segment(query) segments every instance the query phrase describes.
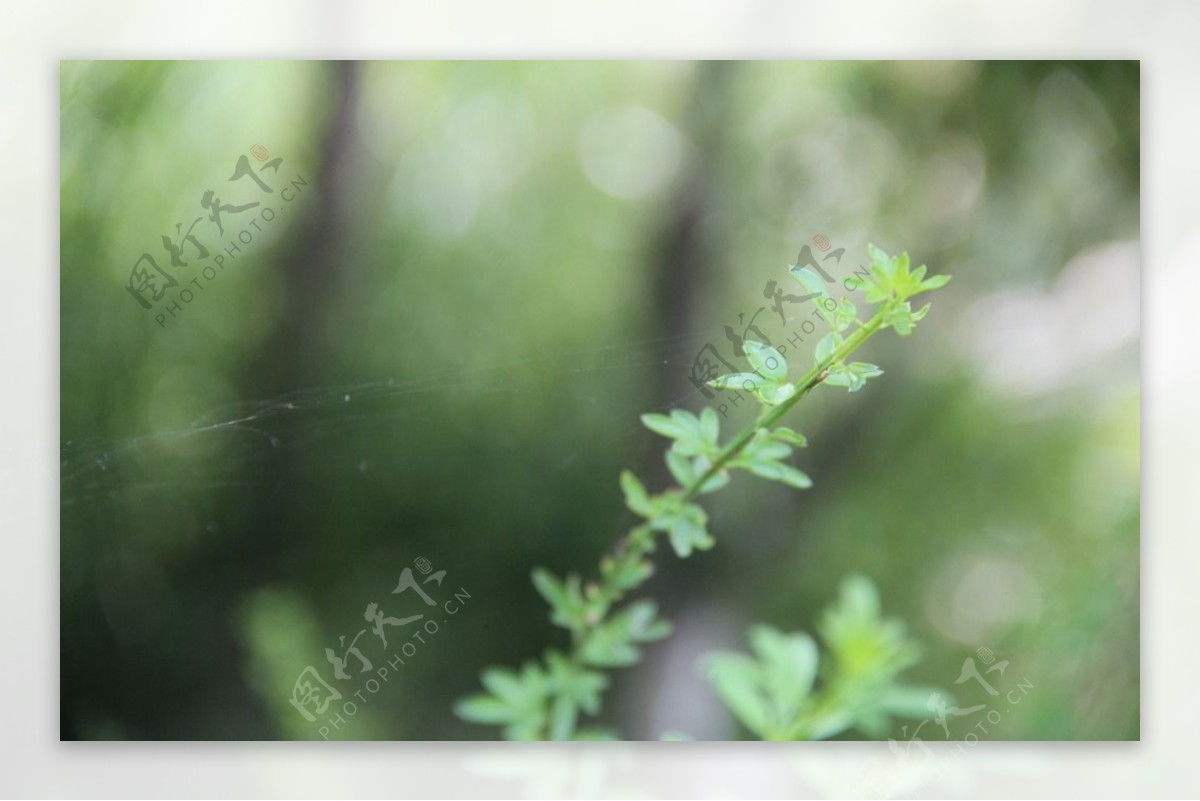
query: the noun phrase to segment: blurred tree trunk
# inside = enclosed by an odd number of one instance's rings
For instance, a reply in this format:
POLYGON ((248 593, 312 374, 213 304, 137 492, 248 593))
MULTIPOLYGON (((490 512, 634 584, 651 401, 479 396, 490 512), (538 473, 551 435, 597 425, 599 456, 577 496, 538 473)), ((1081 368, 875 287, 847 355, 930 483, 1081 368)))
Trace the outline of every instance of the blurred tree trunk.
MULTIPOLYGON (((665 366, 655 371, 654 409, 667 409, 685 404, 696 413, 701 408, 693 400, 702 400, 688 380, 688 368, 679 364, 679 338, 692 330, 712 328, 695 320, 697 306, 717 274, 718 249, 710 221, 715 208, 714 169, 721 156, 728 126, 730 89, 736 63, 714 61, 698 63, 694 86, 683 121, 683 132, 692 146, 667 216, 653 246, 651 265, 654 327, 650 335, 660 343, 656 361, 665 366)), ((656 659, 650 659, 621 698, 623 735, 632 739, 657 739, 663 732, 650 730, 652 723, 646 713, 659 694, 655 686, 656 659)), ((681 565, 664 545, 654 592, 657 597, 673 599, 666 613, 688 606, 701 595, 706 582, 696 559, 681 565)), ((663 440, 654 436, 639 472, 655 487, 674 483, 662 460, 663 440)), ((695 352, 687 353, 688 367, 695 352)))
MULTIPOLYGON (((344 285, 348 221, 353 189, 353 126, 358 99, 360 66, 351 60, 329 63, 328 101, 329 118, 320 136, 319 155, 307 217, 294 227, 295 236, 280 258, 282 306, 276 326, 250 363, 245 381, 247 397, 271 398, 331 382, 326 344, 328 311, 344 285)), ((270 576, 288 549, 295 531, 303 531, 310 501, 310 466, 287 447, 273 449, 249 468, 256 474, 247 480, 257 491, 247 523, 254 536, 240 556, 242 578, 270 576)), ((320 415, 305 410, 299 423, 287 416, 264 424, 280 426, 289 434, 278 439, 285 444, 295 439, 297 424, 316 431, 321 425, 320 415)))
MULTIPOLYGON (((672 340, 696 328, 695 313, 698 299, 703 297, 717 272, 714 237, 708 221, 715 205, 713 194, 713 166, 719 161, 729 113, 729 89, 735 66, 734 62, 703 62, 698 65, 694 87, 684 119, 684 133, 693 146, 670 206, 671 212, 664 222, 652 250, 651 270, 654 324, 651 334, 659 344, 658 361, 668 363, 668 369, 656 370, 653 400, 657 409, 678 404, 694 392, 685 370, 669 366, 678 362, 678 345, 672 345, 672 340)), ((666 481, 671 480, 662 463, 661 449, 656 441, 645 472, 666 481)))
POLYGON ((354 111, 358 99, 359 65, 352 61, 332 62, 329 105, 331 113, 321 141, 319 161, 313 186, 313 201, 306 220, 295 227, 296 235, 281 262, 283 306, 277 325, 250 366, 248 376, 259 397, 269 397, 313 383, 321 383, 321 360, 312 357, 319 352, 331 295, 337 292, 343 283, 344 272, 338 269, 343 261, 353 173, 351 161, 355 150, 352 146, 354 111))
MULTIPOLYGON (((277 264, 282 304, 275 327, 245 367, 241 395, 248 398, 277 399, 280 395, 327 383, 330 359, 324 357, 328 311, 343 282, 348 209, 352 193, 353 123, 358 90, 358 65, 352 62, 331 63, 326 105, 330 112, 326 125, 317 131, 319 159, 308 179, 313 191, 305 218, 295 223, 277 264)), ((213 633, 225 631, 223 639, 204 644, 207 657, 215 663, 237 665, 243 660, 236 628, 241 602, 249 591, 275 582, 295 572, 299 555, 317 558, 326 551, 296 539, 314 505, 322 502, 312 483, 321 476, 289 446, 295 442, 301 425, 306 431, 320 427, 320 420, 300 411, 303 416, 265 415, 253 425, 269 442, 255 459, 245 460, 239 498, 231 501, 231 508, 246 510, 230 524, 243 530, 237 540, 223 539, 197 563, 203 565, 183 594, 214 617, 213 633)), ((216 702, 231 708, 253 709, 264 702, 246 683, 230 684, 223 673, 212 685, 196 684, 191 702, 200 707, 216 702)), ((251 719, 270 722, 272 715, 264 711, 251 719)), ((277 736, 277 732, 263 731, 261 737, 277 736)))

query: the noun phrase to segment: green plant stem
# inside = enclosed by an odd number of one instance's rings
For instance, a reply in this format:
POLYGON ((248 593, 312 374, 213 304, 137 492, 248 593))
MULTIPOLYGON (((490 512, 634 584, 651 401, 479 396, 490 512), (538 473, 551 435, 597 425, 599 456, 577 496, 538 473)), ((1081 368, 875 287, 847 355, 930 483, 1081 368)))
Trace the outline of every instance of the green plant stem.
MULTIPOLYGON (((824 380, 830 366, 841 362, 883 327, 884 312, 880 311, 848 337, 830 355, 827 359, 811 368, 798 382, 795 394, 778 405, 766 409, 752 425, 746 427, 725 446, 709 468, 696 480, 683 490, 683 499, 688 502, 697 495, 701 487, 741 453, 760 429, 768 429, 782 418, 796 403, 824 380)), ((588 638, 589 633, 602 623, 608 612, 630 590, 623 590, 607 582, 589 585, 588 592, 594 597, 599 594, 606 602, 605 615, 578 628, 572 629, 572 647, 567 659, 576 667, 583 669, 582 649, 588 638)), ((632 528, 607 558, 617 559, 643 558, 653 550, 655 543, 655 533, 649 526, 641 525, 632 528)))
POLYGON ((767 408, 752 425, 743 430, 725 446, 709 468, 699 478, 684 489, 683 498, 687 502, 697 495, 701 487, 741 453, 759 429, 768 429, 782 418, 796 403, 824 380, 829 366, 842 361, 882 328, 884 316, 882 311, 877 313, 865 324, 848 337, 825 361, 813 366, 798 382, 795 394, 776 406, 767 408))

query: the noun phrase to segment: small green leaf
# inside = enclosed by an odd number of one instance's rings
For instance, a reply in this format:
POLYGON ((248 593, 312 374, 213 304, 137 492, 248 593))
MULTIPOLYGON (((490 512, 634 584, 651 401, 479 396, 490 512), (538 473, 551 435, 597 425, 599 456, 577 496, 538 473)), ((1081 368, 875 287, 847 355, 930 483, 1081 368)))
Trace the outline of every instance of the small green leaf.
POLYGON ((901 336, 908 336, 913 329, 914 321, 911 305, 907 302, 889 307, 884 316, 884 324, 891 327, 901 336))
POLYGON ((874 583, 866 577, 860 574, 851 574, 842 580, 840 587, 839 601, 841 610, 847 615, 858 621, 872 621, 878 619, 881 613, 881 604, 878 591, 874 583))
POLYGON ((562 582, 546 569, 538 567, 533 570, 531 576, 533 585, 552 608, 559 608, 567 605, 568 599, 565 587, 562 582))
POLYGON ((777 722, 781 728, 788 728, 799 714, 804 701, 808 698, 816 678, 818 665, 818 651, 815 641, 806 634, 785 634, 770 626, 758 625, 750 630, 748 637, 752 648, 759 658, 762 684, 775 709, 777 722))
POLYGON ((573 630, 584 624, 587 611, 587 603, 583 596, 580 576, 573 574, 569 575, 565 581, 560 581, 544 569, 539 568, 533 571, 532 577, 535 587, 551 605, 551 620, 554 624, 573 630))
POLYGON ((797 432, 787 427, 780 426, 770 432, 770 436, 774 439, 786 444, 798 447, 806 447, 808 443, 806 438, 797 432))
POLYGON ((775 461, 787 458, 792 452, 791 446, 780 441, 772 436, 770 432, 760 429, 744 451, 742 457, 747 461, 775 461))
POLYGON ((674 439, 686 436, 687 430, 676 420, 661 414, 643 414, 640 419, 645 426, 652 431, 666 437, 674 439))
POLYGON ((858 311, 856 306, 853 301, 847 298, 842 298, 839 302, 836 310, 833 315, 833 326, 836 332, 843 332, 854 323, 858 321, 858 311))
POLYGON ((643 484, 630 470, 624 470, 620 476, 620 485, 623 491, 626 504, 630 510, 644 517, 649 517, 653 512, 652 504, 643 484))
POLYGON ((817 296, 813 300, 817 312, 820 317, 832 326, 836 323, 834 313, 836 307, 831 300, 826 283, 816 272, 809 267, 794 266, 789 269, 791 275, 802 285, 809 294, 817 296), (830 301, 827 305, 826 301, 830 301))
POLYGON ((700 494, 708 494, 719 490, 728 485, 730 478, 729 472, 725 468, 712 475, 698 490, 700 494))
POLYGON ((869 257, 871 262, 870 267, 872 271, 878 272, 879 276, 886 279, 890 279, 894 278, 896 271, 896 262, 892 257, 880 248, 873 244, 868 244, 867 248, 869 257))
POLYGON ((893 258, 874 245, 868 245, 868 252, 871 262, 868 268, 871 278, 865 287, 865 299, 871 303, 882 303, 891 298, 895 290, 896 267, 893 258))
POLYGON ((668 530, 669 541, 679 558, 687 558, 694 550, 707 550, 712 548, 715 542, 707 532, 703 523, 690 518, 678 517, 671 521, 668 530))
POLYGON ((840 334, 836 332, 832 332, 822 337, 815 348, 814 357, 817 364, 821 364, 827 361, 831 357, 834 352, 844 341, 840 334))
POLYGON ((849 364, 841 364, 831 365, 828 369, 828 373, 824 381, 827 385, 847 387, 850 392, 858 391, 863 387, 868 379, 882 375, 883 371, 875 365, 861 362, 856 362, 849 364))
POLYGON ((743 654, 729 653, 712 654, 706 661, 707 674, 717 694, 734 715, 749 731, 761 737, 768 731, 771 717, 769 705, 759 689, 759 667, 755 661, 743 654))
POLYGON ((542 732, 545 722, 545 713, 538 711, 529 711, 524 713, 510 724, 504 728, 504 739, 512 741, 536 741, 544 739, 542 732))
POLYGON ((685 432, 684 438, 700 441, 703 441, 703 430, 700 421, 695 415, 688 411, 683 409, 675 409, 671 411, 670 419, 685 432))
POLYGON ((660 640, 670 635, 672 631, 672 626, 669 621, 657 617, 657 605, 651 599, 642 599, 631 604, 614 617, 614 622, 626 631, 630 639, 635 642, 651 642, 660 640))
POLYGON ((779 480, 788 485, 798 489, 805 489, 813 487, 812 479, 805 473, 788 465, 782 465, 783 469, 783 475, 779 480))
POLYGON ((874 584, 863 576, 854 575, 846 578, 841 585, 838 603, 826 611, 820 621, 819 630, 822 638, 832 653, 838 670, 846 679, 878 685, 916 662, 919 656, 917 645, 908 638, 903 625, 898 621, 881 619, 880 600, 874 584))
POLYGON ((502 668, 493 667, 483 671, 481 675, 481 682, 495 697, 517 704, 534 694, 532 682, 524 682, 515 672, 502 668))
MULTIPOLYGON (((551 650, 546 655, 546 662, 549 668, 549 682, 552 692, 571 701, 577 708, 589 714, 597 714, 600 709, 600 693, 609 686, 607 677, 602 673, 582 668, 569 660, 559 652, 551 650)), ((571 721, 572 729, 575 721, 571 721)))
POLYGON ((750 462, 746 468, 754 474, 767 479, 778 481, 799 489, 807 489, 813 485, 811 478, 801 471, 790 466, 776 461, 763 460, 750 462))
POLYGON ((639 650, 617 636, 607 628, 600 628, 593 631, 591 635, 579 649, 580 659, 587 664, 603 668, 626 667, 637 663, 639 659, 639 650))
POLYGON ((851 710, 847 708, 834 708, 820 712, 807 722, 807 739, 822 740, 833 737, 851 728, 854 722, 851 716, 851 710))
POLYGON ((699 417, 704 443, 715 450, 719 442, 719 417, 716 411, 709 407, 704 408, 699 417))
POLYGON ((842 363, 828 367, 823 383, 829 386, 851 387, 852 376, 848 369, 842 363))
POLYGON ((884 371, 876 365, 862 362, 852 362, 847 366, 855 378, 858 386, 852 386, 850 391, 855 391, 865 385, 867 380, 882 375, 884 371))
POLYGON ((618 589, 626 591, 641 585, 654 572, 649 562, 630 554, 626 553, 617 558, 608 555, 602 559, 601 566, 602 577, 618 589))
POLYGON ((675 440, 670 450, 682 456, 696 456, 705 452, 707 449, 704 443, 699 439, 692 437, 690 434, 682 438, 675 440))
MULTIPOLYGON (((670 623, 656 618, 657 608, 653 601, 643 600, 631 604, 591 631, 579 649, 580 658, 588 664, 598 667, 620 667, 634 664, 640 660, 640 650, 635 644, 657 641, 669 635, 672 629, 670 623)), ((602 674, 592 672, 591 676, 597 677, 602 683, 597 685, 593 682, 586 684, 581 688, 597 694, 595 707, 598 711, 598 693, 608 682, 602 674)))
POLYGON ((747 358, 754 370, 766 378, 773 381, 782 381, 787 378, 788 366, 782 355, 773 347, 751 340, 745 340, 742 345, 747 358))
POLYGON ((641 416, 642 423, 654 432, 675 440, 671 448, 682 455, 697 455, 706 451, 704 427, 696 416, 686 410, 676 409, 669 416, 660 414, 646 414, 641 416))
POLYGON ((454 710, 456 715, 464 720, 475 723, 496 725, 508 723, 516 716, 517 712, 514 708, 491 695, 480 693, 461 700, 456 703, 454 710))
POLYGON ((560 741, 567 740, 573 734, 578 713, 575 703, 570 699, 564 696, 560 696, 554 699, 551 710, 549 739, 553 741, 560 741))
POLYGON ((691 459, 672 449, 666 452, 665 460, 672 475, 681 487, 689 487, 697 478, 691 459))
POLYGON ((545 722, 546 675, 536 663, 528 662, 519 674, 503 668, 490 668, 482 673, 482 682, 493 695, 479 694, 461 700, 455 707, 456 714, 468 721, 504 725, 504 735, 507 739, 524 740, 541 738, 545 722))
POLYGON ((741 390, 751 392, 768 381, 756 373, 734 373, 721 376, 707 382, 708 386, 721 390, 741 390))
POLYGON ((780 404, 792 397, 796 391, 795 386, 790 383, 785 383, 781 385, 776 385, 769 382, 764 382, 764 384, 755 390, 753 394, 766 405, 772 406, 780 404))
MULTIPOLYGON (((699 488, 698 493, 705 494, 719 490, 729 483, 729 472, 725 469, 721 469, 704 482, 704 484, 699 488)), ((696 458, 693 464, 694 472, 697 478, 707 472, 713 463, 708 458, 701 456, 696 458)))
POLYGON ((794 395, 796 390, 793 384, 789 383, 779 384, 774 381, 764 378, 756 373, 737 373, 723 376, 708 382, 709 386, 717 389, 746 391, 753 395, 766 405, 778 405, 794 395))

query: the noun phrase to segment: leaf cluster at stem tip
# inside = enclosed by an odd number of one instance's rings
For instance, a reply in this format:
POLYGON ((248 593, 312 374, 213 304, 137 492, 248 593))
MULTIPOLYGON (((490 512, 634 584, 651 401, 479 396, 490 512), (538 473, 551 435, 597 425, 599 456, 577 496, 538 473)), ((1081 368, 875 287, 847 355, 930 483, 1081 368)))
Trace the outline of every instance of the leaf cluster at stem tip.
POLYGON ((751 627, 748 637, 752 653, 721 652, 709 656, 702 663, 716 693, 744 727, 760 738, 770 740, 823 740, 853 728, 873 737, 886 737, 893 717, 925 718, 929 715, 928 700, 937 689, 900 683, 897 675, 918 661, 918 645, 909 639, 901 622, 881 617, 878 593, 871 580, 855 574, 842 581, 839 602, 824 613, 818 629, 827 653, 823 660, 815 639, 804 633, 788 634, 766 625, 751 627))

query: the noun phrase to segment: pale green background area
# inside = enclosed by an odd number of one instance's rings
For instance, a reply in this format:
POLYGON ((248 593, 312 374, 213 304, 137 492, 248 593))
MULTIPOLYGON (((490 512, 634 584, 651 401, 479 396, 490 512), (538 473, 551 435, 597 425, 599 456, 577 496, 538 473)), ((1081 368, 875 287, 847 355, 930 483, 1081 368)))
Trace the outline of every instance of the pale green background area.
POLYGON ((62 710, 64 738, 305 738, 317 735, 286 702, 295 676, 309 663, 328 673, 322 649, 358 629, 366 602, 386 604, 398 571, 423 554, 475 599, 348 725, 345 736, 426 739, 491 736, 451 717, 451 700, 475 689, 481 666, 517 663, 561 641, 528 582, 529 568, 588 569, 628 523, 614 479, 622 466, 644 467, 660 444, 635 422, 643 410, 704 405, 685 380, 694 352, 762 303, 764 281, 786 282, 786 264, 816 232, 847 248, 846 271, 871 241, 956 276, 914 337, 870 346, 886 376, 857 396, 824 390, 790 418, 813 442, 796 460, 818 483, 804 494, 743 479, 711 506, 718 549, 680 564, 664 551, 650 593, 680 627, 639 669, 620 672, 604 720, 641 739, 675 728, 713 739, 739 735, 693 667, 701 651, 740 646, 749 622, 808 630, 846 572, 866 572, 928 650, 913 679, 948 687, 978 646, 990 647, 1036 688, 987 739, 1125 739, 1138 737, 1138 73, 1137 64, 746 63, 712 73, 688 64, 367 64, 360 68, 336 190, 318 180, 340 85, 329 64, 207 62, 62 64, 62 710), (129 268, 258 142, 310 180, 312 190, 163 330, 123 290, 129 268), (287 290, 322 257, 292 247, 331 195, 347 205, 328 285, 300 303, 287 290), (691 191, 703 197, 697 239, 703 254, 664 274, 672 227, 691 191), (280 347, 289 321, 306 333, 302 352, 280 347), (687 289, 688 302, 676 320, 662 304, 687 289))

